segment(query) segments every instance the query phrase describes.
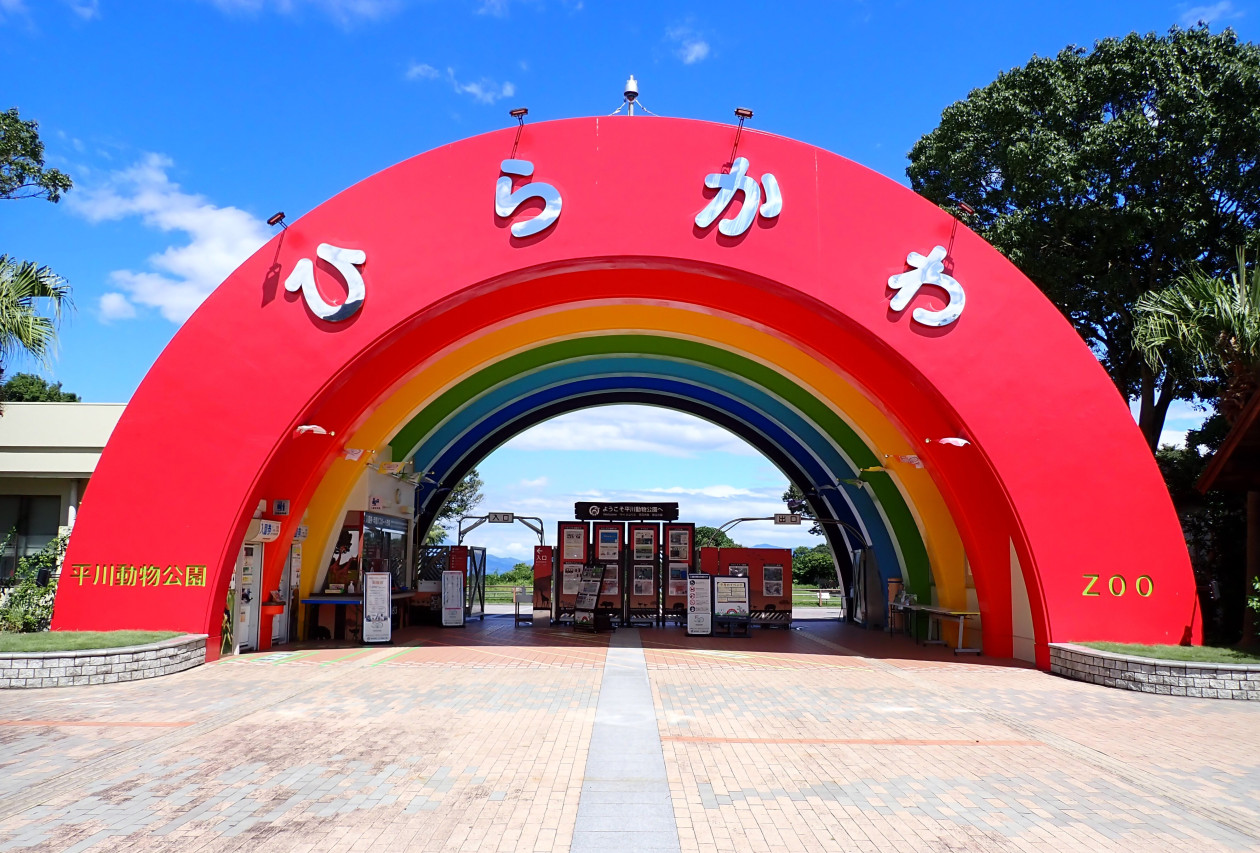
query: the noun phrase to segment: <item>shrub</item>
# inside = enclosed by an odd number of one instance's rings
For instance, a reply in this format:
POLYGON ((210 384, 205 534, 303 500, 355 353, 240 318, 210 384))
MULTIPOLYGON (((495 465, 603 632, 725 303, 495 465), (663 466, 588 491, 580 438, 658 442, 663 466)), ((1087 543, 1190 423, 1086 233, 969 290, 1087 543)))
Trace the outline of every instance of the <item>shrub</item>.
POLYGON ((0 631, 20 633, 28 633, 47 630, 52 619, 56 585, 54 579, 58 565, 66 547, 66 537, 58 537, 33 556, 19 558, 15 574, 15 585, 6 592, 0 604, 0 631), (47 584, 41 587, 38 582, 42 572, 46 572, 47 584))

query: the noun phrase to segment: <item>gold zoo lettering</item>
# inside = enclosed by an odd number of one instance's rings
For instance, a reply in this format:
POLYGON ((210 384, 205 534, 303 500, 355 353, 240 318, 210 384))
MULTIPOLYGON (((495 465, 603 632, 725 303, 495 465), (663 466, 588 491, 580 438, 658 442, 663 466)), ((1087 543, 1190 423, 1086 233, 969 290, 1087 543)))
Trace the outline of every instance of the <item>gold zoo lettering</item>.
MULTIPOLYGON (((1129 588, 1124 576, 1116 573, 1106 580, 1106 588, 1112 597, 1120 597, 1125 595, 1129 588)), ((1133 588, 1140 597, 1149 598, 1153 593, 1154 586, 1153 579, 1147 575, 1141 575, 1135 581, 1133 588)), ((1102 591, 1094 589, 1101 576, 1097 574, 1083 574, 1086 581, 1085 587, 1081 594, 1086 597, 1097 597, 1102 595, 1102 591)))

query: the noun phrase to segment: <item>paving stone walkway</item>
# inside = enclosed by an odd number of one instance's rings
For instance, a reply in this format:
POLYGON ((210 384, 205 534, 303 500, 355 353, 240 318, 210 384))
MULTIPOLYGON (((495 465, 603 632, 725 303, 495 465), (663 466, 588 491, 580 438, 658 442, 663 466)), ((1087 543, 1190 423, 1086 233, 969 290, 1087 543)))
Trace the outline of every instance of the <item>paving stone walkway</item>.
POLYGON ((1060 679, 1011 661, 965 658, 822 619, 799 622, 800 631, 756 631, 751 639, 688 638, 677 628, 581 634, 545 626, 514 628, 510 617, 491 616, 462 630, 414 629, 384 648, 293 648, 225 660, 162 679, 93 687, 0 691, 0 851, 450 851, 720 850, 1119 851, 1260 850, 1260 704, 1127 693, 1060 679))

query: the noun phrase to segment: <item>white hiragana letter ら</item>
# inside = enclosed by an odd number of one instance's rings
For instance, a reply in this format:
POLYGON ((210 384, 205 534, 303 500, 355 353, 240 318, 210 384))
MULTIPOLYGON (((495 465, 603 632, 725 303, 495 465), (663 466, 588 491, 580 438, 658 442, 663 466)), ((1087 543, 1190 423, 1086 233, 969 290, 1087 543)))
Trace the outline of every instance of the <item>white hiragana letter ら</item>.
POLYGON ((938 327, 947 325, 958 319, 965 306, 965 294, 960 282, 944 273, 944 261, 947 255, 946 248, 936 245, 926 257, 916 252, 909 253, 906 262, 913 270, 892 276, 888 280, 888 286, 896 291, 889 306, 893 311, 903 311, 924 284, 929 284, 942 288, 948 295, 949 303, 938 312, 916 307, 912 314, 914 320, 924 325, 938 327))
POLYGON ((361 250, 339 248, 323 242, 316 249, 317 257, 333 265, 343 277, 347 286, 347 298, 342 305, 333 305, 327 302, 319 291, 314 278, 314 263, 308 258, 301 258, 285 282, 285 289, 290 292, 301 291, 308 307, 317 317, 329 322, 339 322, 347 319, 359 310, 365 298, 365 284, 358 267, 366 262, 366 254, 361 250))
POLYGON ((555 223, 561 213, 562 201, 559 191, 552 185, 544 182, 532 182, 512 191, 513 180, 511 175, 526 177, 533 175, 534 167, 531 161, 508 159, 501 162, 501 171, 506 173, 496 181, 495 214, 503 219, 509 217, 526 201, 536 198, 543 200, 545 206, 542 212, 531 219, 515 223, 511 227, 511 233, 518 238, 529 237, 542 231, 555 223))

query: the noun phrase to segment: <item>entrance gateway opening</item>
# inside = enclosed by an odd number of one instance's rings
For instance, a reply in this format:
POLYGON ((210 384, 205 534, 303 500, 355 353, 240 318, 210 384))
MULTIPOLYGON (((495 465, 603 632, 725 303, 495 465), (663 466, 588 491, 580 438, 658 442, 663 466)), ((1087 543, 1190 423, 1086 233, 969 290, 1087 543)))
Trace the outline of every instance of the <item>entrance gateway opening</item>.
POLYGON ((564 412, 609 403, 664 405, 722 424, 781 465, 819 516, 847 520, 864 533, 883 573, 944 608, 964 609, 969 575, 973 580, 985 654, 1049 662, 1049 643, 1095 639, 1157 643, 1199 638, 1193 575, 1172 505, 1125 403, 1083 342, 1043 295, 997 252, 947 213, 887 179, 813 146, 762 133, 733 127, 684 120, 611 117, 532 124, 475 137, 412 158, 365 180, 297 220, 236 270, 200 307, 151 368, 106 447, 71 536, 53 621, 56 629, 164 628, 208 634, 208 657, 222 649, 223 604, 248 540, 275 535, 252 565, 257 595, 279 589, 295 542, 320 567, 334 558, 350 505, 407 507, 416 526, 427 528, 448 489, 483 456, 529 426, 564 412), (212 459, 173 517, 156 522, 135 511, 169 488, 160 459, 212 459), (246 419, 239 415, 239 390, 263 379, 269 391, 246 419), (363 484, 368 463, 398 491, 363 484), (411 496, 396 477, 405 469, 417 480, 411 496))

